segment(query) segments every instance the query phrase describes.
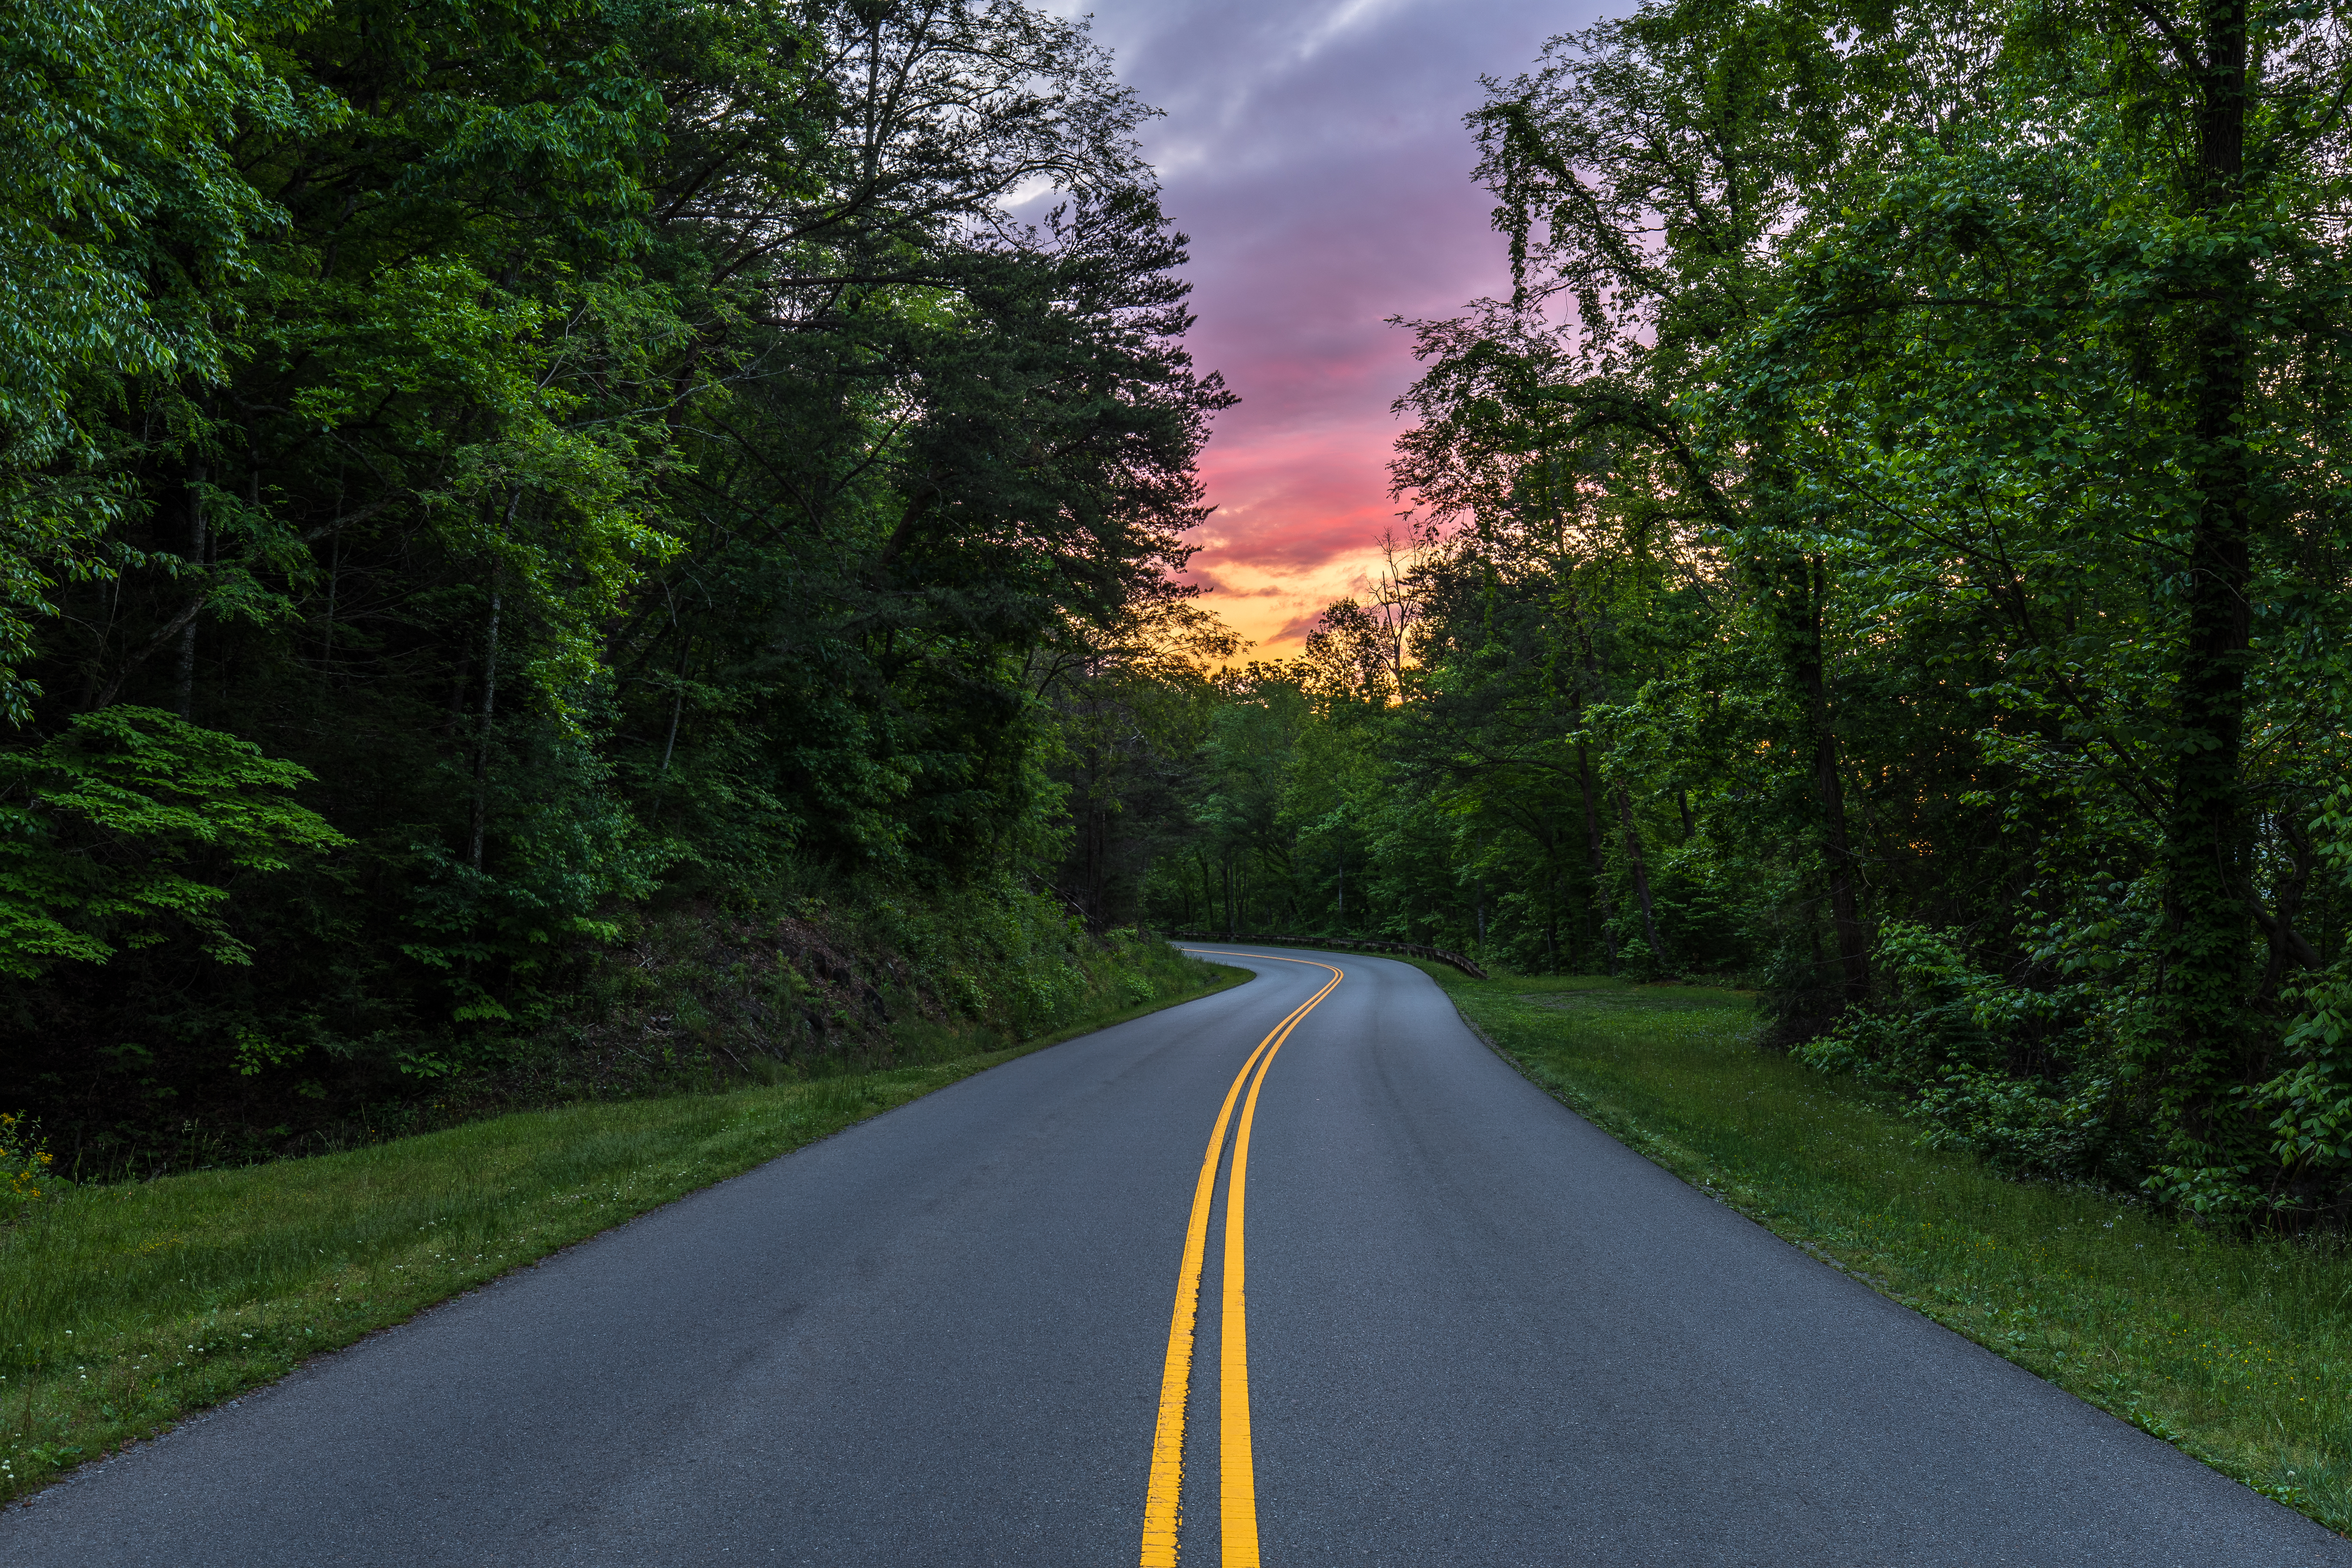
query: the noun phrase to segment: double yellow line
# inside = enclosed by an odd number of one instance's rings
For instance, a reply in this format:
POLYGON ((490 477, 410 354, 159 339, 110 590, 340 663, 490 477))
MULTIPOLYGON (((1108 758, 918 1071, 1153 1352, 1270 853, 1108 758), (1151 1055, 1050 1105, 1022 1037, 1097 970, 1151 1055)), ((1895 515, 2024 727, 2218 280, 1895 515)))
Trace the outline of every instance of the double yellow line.
MULTIPOLYGON (((1220 1505, 1223 1568, 1259 1568, 1246 1361, 1244 1281, 1244 1226, 1247 1156, 1258 1093, 1273 1058, 1297 1025, 1341 982, 1343 972, 1326 963, 1280 958, 1327 969, 1332 979, 1276 1026, 1245 1060, 1224 1097, 1200 1171, 1188 1224, 1167 1350, 1150 1466, 1140 1553, 1140 1568, 1173 1568, 1177 1562, 1186 1412, 1202 1274, 1216 1173, 1236 1101, 1248 1083, 1235 1137, 1226 1202, 1220 1340, 1220 1505)), ((1222 954, 1275 959, 1267 954, 1222 954)))

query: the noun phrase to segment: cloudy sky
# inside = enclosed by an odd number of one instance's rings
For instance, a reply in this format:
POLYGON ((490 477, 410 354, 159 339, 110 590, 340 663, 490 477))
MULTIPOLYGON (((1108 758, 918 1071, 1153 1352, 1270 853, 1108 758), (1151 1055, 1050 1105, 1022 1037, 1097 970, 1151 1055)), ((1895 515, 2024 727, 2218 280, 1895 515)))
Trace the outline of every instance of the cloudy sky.
POLYGON ((1588 25, 1595 0, 1096 0, 1055 8, 1094 13, 1096 37, 1114 51, 1121 79, 1165 114, 1144 131, 1172 220, 1192 237, 1195 357, 1202 368, 1221 370, 1244 402, 1223 416, 1202 465, 1215 516, 1200 533, 1194 574, 1215 590, 1209 604, 1265 654, 1288 655, 1320 605, 1353 589, 1400 507, 1387 496, 1386 461, 1400 424, 1389 406, 1415 374, 1408 336, 1385 320, 1451 314, 1466 300, 1507 287, 1503 243, 1488 227, 1489 199, 1468 179, 1475 150, 1461 121, 1481 100, 1480 74, 1511 77, 1529 66, 1546 37, 1588 25))

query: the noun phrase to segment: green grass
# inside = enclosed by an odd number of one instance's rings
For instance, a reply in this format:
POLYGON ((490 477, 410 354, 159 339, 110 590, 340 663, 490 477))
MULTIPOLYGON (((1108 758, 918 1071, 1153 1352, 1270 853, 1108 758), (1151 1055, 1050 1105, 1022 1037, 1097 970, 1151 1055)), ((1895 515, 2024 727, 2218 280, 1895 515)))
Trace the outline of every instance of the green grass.
POLYGON ((1756 1018, 1744 994, 1694 986, 1635 986, 1594 978, 1471 980, 1440 965, 1423 964, 1468 1017, 1536 1082, 1639 1152, 1889 1296, 2339 1531, 2352 1530, 2352 1258, 2340 1240, 2228 1239, 2098 1191, 2007 1180, 1969 1156, 1919 1147, 1919 1127, 1851 1086, 1751 1047, 1756 1018))
POLYGON ((1246 971, 1192 962, 1180 994, 1089 1017, 1057 1034, 1005 1049, 922 1065, 698 1095, 596 1102, 506 1116, 329 1155, 69 1191, 33 1207, 0 1236, 0 1502, 47 1483, 60 1472, 287 1372, 297 1364, 629 1218, 974 1073, 1066 1038, 1250 979, 1246 971))

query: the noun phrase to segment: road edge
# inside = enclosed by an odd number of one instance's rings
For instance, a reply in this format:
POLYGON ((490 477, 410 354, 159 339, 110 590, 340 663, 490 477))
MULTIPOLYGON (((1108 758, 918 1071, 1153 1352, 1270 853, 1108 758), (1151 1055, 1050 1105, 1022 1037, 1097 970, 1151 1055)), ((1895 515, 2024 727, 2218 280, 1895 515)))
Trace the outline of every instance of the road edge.
POLYGON ((1681 1182, 1887 1300, 1960 1337, 2048 1386, 2168 1446, 2268 1501, 2299 1516, 2338 1540, 2352 1541, 2352 1537, 2291 1501, 2276 1497, 2232 1464, 2206 1451, 2169 1424, 2135 1407, 2117 1408, 2074 1388, 2053 1381, 1919 1298, 1896 1293, 1883 1281, 1842 1261, 1820 1240, 1707 1177, 1719 1174, 1707 1159, 1626 1119, 1604 1112, 1570 1086, 1546 1081, 1493 1037, 1462 1005, 1454 992, 1462 979, 1440 973, 1436 965, 1400 957, 1431 977, 1471 1034, 1525 1080, 1601 1132, 1681 1182))
POLYGON ((942 1069, 979 1064, 814 1136, 778 1147, 726 1173, 649 1203, 589 1232, 571 1237, 519 1259, 499 1272, 458 1286, 428 1300, 410 1303, 349 1337, 321 1346, 290 1363, 222 1391, 218 1396, 186 1407, 67 1467, 50 1472, 0 1501, 0 1516, 28 1507, 57 1487, 85 1479, 107 1463, 268 1390, 336 1355, 475 1293, 493 1288, 563 1254, 778 1160, 793 1155, 952 1086, 1020 1058, 1183 1005, 1217 995, 1258 978, 1255 972, 1232 965, 1211 964, 1216 974, 1202 988, 1179 996, 1160 998, 1005 1047, 932 1065, 942 1069))

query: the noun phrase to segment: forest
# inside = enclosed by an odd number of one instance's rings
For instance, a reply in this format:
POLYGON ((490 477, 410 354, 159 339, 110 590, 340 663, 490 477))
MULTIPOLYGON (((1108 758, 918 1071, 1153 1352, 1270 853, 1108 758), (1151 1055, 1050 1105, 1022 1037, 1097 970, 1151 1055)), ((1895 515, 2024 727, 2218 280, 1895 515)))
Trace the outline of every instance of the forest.
POLYGON ((1513 971, 1735 979, 1759 989, 1768 1044, 1895 1098, 1937 1142, 2022 1173, 2100 1184, 2217 1219, 2342 1223, 2352 1185, 2352 516, 2336 448, 2348 417, 2347 37, 2334 7, 2247 3, 1835 5, 1663 0, 1551 43, 1526 74, 1493 81, 1471 127, 1516 287, 1451 319, 1409 322, 1421 359, 1392 470, 1413 520, 1364 593, 1329 608, 1302 657, 1216 678, 1180 842, 1152 859, 1141 897, 1156 920, 1214 932, 1373 934, 1456 948, 1513 971))
POLYGON ((0 27, 0 263, 7 284, 0 396, 0 1102, 84 1179, 331 1147, 481 1097, 500 1074, 575 1083, 566 1054, 741 1065, 744 1046, 791 1063, 838 1056, 892 1005, 996 1017, 1015 1037, 1043 1026, 1113 950, 1053 890, 1065 847, 1062 705, 1121 650, 1200 621, 1176 578, 1202 506, 1192 459, 1226 394, 1186 358, 1183 258, 1133 137, 1144 114, 1081 24, 1003 0, 41 0, 0 27))
POLYGON ((296 1151, 612 1036, 616 998, 684 966, 735 999, 739 1042, 792 1059, 838 1048, 808 976, 880 1008, 886 978, 972 1014, 1049 1019, 1056 976, 1150 930, 1433 942, 1506 971, 1727 980, 1757 990, 1767 1045, 1896 1099, 1934 1142, 2228 1221, 2340 1225, 2352 1202, 2352 522, 2334 447, 2352 414, 2351 38, 2335 8, 2301 0, 1652 0, 1490 81, 1464 142, 1510 249, 1510 294, 1420 321, 1391 477, 1407 517, 1364 590, 1328 607, 1298 658, 1247 660, 1182 575, 1206 504, 1193 462, 1229 393, 1186 355, 1185 257, 1134 141, 1145 115, 1081 23, 1002 0, 48 0, 0 35, 0 255, 10 293, 0 352, 0 1104, 102 1173, 296 1151))

